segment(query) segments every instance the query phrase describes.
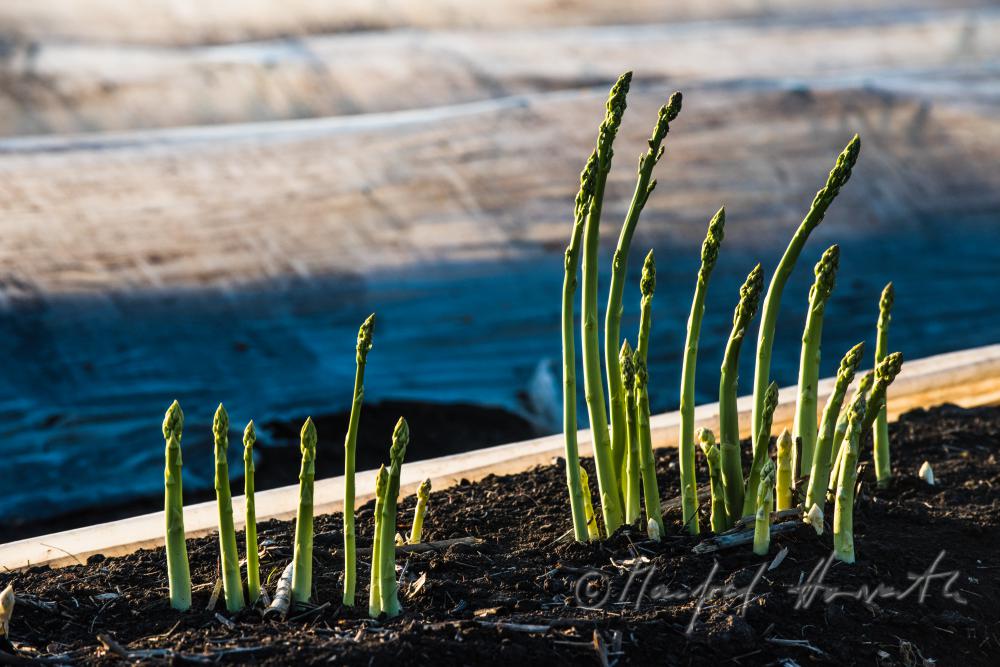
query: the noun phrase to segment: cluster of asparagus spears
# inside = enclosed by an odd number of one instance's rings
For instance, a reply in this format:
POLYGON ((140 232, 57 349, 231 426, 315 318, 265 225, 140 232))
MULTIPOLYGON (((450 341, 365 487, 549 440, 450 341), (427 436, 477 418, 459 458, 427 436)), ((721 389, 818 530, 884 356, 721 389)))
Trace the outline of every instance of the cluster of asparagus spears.
MULTIPOLYGON (((255 606, 261 598, 254 492, 254 447, 256 436, 253 420, 246 425, 243 437, 244 443, 246 592, 243 585, 233 514, 227 455, 229 434, 229 416, 220 403, 213 420, 215 451, 215 486, 219 516, 219 542, 223 590, 227 608, 231 612, 239 612, 248 604, 255 606)), ((391 617, 400 613, 396 582, 395 557, 397 506, 402 462, 409 439, 409 428, 401 417, 393 433, 389 469, 383 466, 378 477, 369 609, 373 618, 383 613, 391 617)), ((191 580, 185 540, 182 481, 181 441, 184 417, 179 403, 175 400, 166 412, 162 428, 166 443, 165 494, 166 548, 170 605, 183 612, 191 607, 191 580)), ((344 530, 344 572, 343 605, 354 606, 356 596, 355 465, 356 443, 364 390, 364 372, 373 338, 374 320, 373 314, 360 326, 356 349, 356 372, 351 413, 345 441, 344 530)), ((313 519, 315 464, 317 433, 313 420, 307 418, 300 432, 301 465, 299 479, 299 500, 296 520, 293 559, 290 565, 292 600, 299 605, 312 599, 313 519)), ((431 486, 428 479, 418 489, 418 498, 409 543, 419 543, 431 486)))
MULTIPOLYGON (((859 387, 850 405, 844 408, 844 398, 863 356, 863 342, 844 355, 834 389, 817 424, 820 347, 825 306, 833 291, 841 252, 836 244, 826 250, 815 267, 801 347, 798 392, 793 432, 784 431, 778 439, 776 462, 770 455, 772 425, 778 401, 778 386, 770 380, 770 365, 778 313, 784 288, 811 232, 821 223, 830 205, 850 178, 861 148, 857 135, 845 147, 782 256, 764 296, 758 336, 751 426, 752 452, 746 475, 740 447, 736 381, 741 347, 764 290, 764 273, 758 263, 742 285, 722 363, 719 396, 719 441, 708 428, 696 434, 708 464, 711 495, 709 519, 713 532, 727 531, 746 516, 755 519, 755 551, 767 553, 771 512, 793 507, 797 478, 809 478, 803 512, 821 533, 828 488, 835 497, 834 538, 838 557, 852 561, 851 516, 860 435, 874 427, 874 456, 879 485, 886 485, 891 477, 885 410, 886 390, 901 368, 901 353, 888 354, 887 331, 893 299, 891 282, 881 296, 874 373, 859 387)), ((655 186, 651 171, 664 153, 663 141, 681 108, 681 94, 675 92, 660 110, 647 150, 640 158, 637 185, 614 252, 605 323, 603 375, 598 340, 598 242, 604 191, 613 153, 612 146, 622 120, 632 73, 624 73, 612 87, 596 144, 581 174, 572 234, 566 251, 562 311, 566 471, 575 538, 580 542, 600 538, 589 489, 579 461, 576 409, 577 404, 574 299, 582 246, 582 297, 581 330, 585 395, 590 421, 604 534, 611 534, 623 524, 640 523, 655 540, 665 532, 654 465, 650 433, 647 359, 655 268, 650 250, 642 272, 640 322, 635 353, 621 335, 622 302, 630 243, 644 205, 655 186), (640 502, 645 508, 645 521, 641 521, 640 502)), ((724 237, 726 214, 723 207, 709 221, 688 322, 681 377, 679 455, 680 491, 683 527, 692 534, 700 533, 695 458, 695 386, 698 346, 708 286, 724 237)))

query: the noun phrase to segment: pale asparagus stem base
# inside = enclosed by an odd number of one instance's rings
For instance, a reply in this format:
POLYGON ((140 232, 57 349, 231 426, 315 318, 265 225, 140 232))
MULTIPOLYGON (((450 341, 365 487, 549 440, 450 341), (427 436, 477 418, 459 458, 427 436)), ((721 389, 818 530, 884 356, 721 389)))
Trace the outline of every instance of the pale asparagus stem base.
POLYGON ((655 471, 655 463, 652 446, 649 418, 649 405, 645 364, 640 358, 637 350, 635 356, 636 378, 635 390, 640 463, 644 504, 646 512, 647 523, 652 520, 657 526, 658 536, 666 535, 657 481, 655 471))
POLYGON ((245 544, 246 554, 247 588, 250 606, 256 604, 261 595, 259 565, 255 503, 254 497, 255 491, 253 448, 256 438, 253 422, 250 421, 244 431, 244 449, 245 513, 245 544))
POLYGON ((860 435, 862 431, 861 424, 865 409, 860 402, 855 407, 850 418, 848 433, 843 446, 843 458, 840 471, 836 496, 833 524, 833 538, 835 558, 849 564, 854 563, 855 557, 853 538, 853 513, 860 435))
POLYGON ((792 491, 793 487, 791 454, 793 445, 791 433, 785 428, 780 435, 777 442, 777 462, 775 478, 775 508, 779 511, 792 508, 792 491))
POLYGON ((584 491, 584 505, 589 541, 595 541, 599 540, 601 536, 600 529, 593 506, 591 492, 589 485, 589 475, 581 465, 579 471, 584 491))
POLYGON ((224 407, 220 404, 216 412, 213 425, 215 444, 215 487, 219 519, 219 538, 223 584, 228 612, 236 612, 242 610, 245 605, 234 524, 227 459, 229 419, 224 407))
POLYGON ((709 472, 711 497, 710 506, 710 527, 713 532, 720 533, 728 529, 728 516, 725 501, 725 492, 722 479, 720 449, 715 443, 715 437, 711 430, 704 428, 699 430, 697 437, 700 446, 705 456, 709 472))
POLYGON ((293 602, 297 604, 310 602, 312 590, 314 481, 315 477, 316 430, 311 418, 307 419, 300 432, 300 446, 302 457, 299 479, 299 501, 296 519, 293 559, 293 577, 292 592, 293 602))
POLYGON ((180 447, 183 424, 183 414, 178 403, 174 401, 166 413, 162 428, 166 444, 165 453, 166 462, 164 471, 165 499, 165 545, 168 573, 169 595, 171 607, 180 611, 185 611, 191 607, 191 583, 184 524, 182 477, 182 455, 180 447))
MULTIPOLYGON (((891 472, 890 447, 888 431, 887 409, 884 401, 876 416, 873 434, 873 452, 874 464, 878 486, 882 488, 888 486, 891 480, 891 472)), ((876 365, 882 362, 888 354, 888 330, 891 319, 891 311, 894 301, 894 288, 891 282, 884 288, 880 298, 875 353, 875 361, 876 365)))
POLYGON ((351 411, 347 433, 345 437, 344 493, 343 523, 344 527, 344 587, 341 603, 351 608, 355 603, 357 574, 356 567, 355 484, 356 443, 358 427, 364 396, 364 375, 368 351, 371 350, 375 315, 371 314, 359 328, 356 346, 356 370, 351 411))
POLYGON ((756 510, 756 494, 753 490, 759 487, 761 476, 765 463, 770 460, 768 451, 770 442, 770 436, 773 416, 778 400, 778 388, 776 382, 771 382, 765 395, 765 402, 760 429, 757 435, 757 440, 763 445, 759 448, 755 448, 752 462, 747 478, 747 483, 744 493, 744 504, 742 510, 742 516, 753 514, 756 510))
POLYGON ((766 555, 770 550, 771 518, 774 502, 774 487, 775 469, 773 463, 769 458, 764 465, 761 474, 760 483, 756 495, 756 503, 753 551, 756 555, 766 555))

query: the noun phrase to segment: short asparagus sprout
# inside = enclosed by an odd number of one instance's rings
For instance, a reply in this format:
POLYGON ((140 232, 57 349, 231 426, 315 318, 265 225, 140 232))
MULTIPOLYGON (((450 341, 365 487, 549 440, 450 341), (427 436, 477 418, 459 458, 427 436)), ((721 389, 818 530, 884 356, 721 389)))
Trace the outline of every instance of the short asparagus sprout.
MULTIPOLYGON (((617 344, 620 339, 620 327, 622 315, 622 298, 626 281, 628 258, 632 237, 644 205, 657 183, 651 180, 652 170, 664 153, 663 141, 669 131, 669 125, 681 111, 682 95, 676 91, 661 108, 645 153, 640 156, 637 182, 628 212, 622 227, 613 259, 611 281, 605 318, 605 359, 609 401, 611 442, 616 470, 620 471, 627 455, 627 403, 625 399, 627 385, 622 384, 617 344)), ((621 492, 625 492, 625 482, 620 480, 621 492)))
MULTIPOLYGON (((745 490, 744 503, 742 514, 746 516, 754 513, 756 506, 756 495, 755 491, 760 485, 761 474, 766 461, 770 461, 768 450, 773 417, 778 401, 778 387, 775 382, 771 382, 765 395, 765 401, 761 424, 757 435, 759 442, 767 444, 755 450, 747 480, 747 486, 745 490)), ((772 476, 772 486, 774 481, 772 476)))
POLYGON ((812 525, 818 535, 822 535, 824 530, 824 513, 822 508, 818 504, 813 504, 803 518, 804 522, 812 525))
POLYGON ((928 461, 925 460, 921 465, 918 472, 918 477, 931 486, 935 485, 935 480, 933 471, 928 461))
POLYGON ((850 177, 860 151, 860 139, 856 134, 839 156, 823 188, 818 191, 807 214, 791 239, 772 277, 764 302, 758 336, 753 398, 752 423, 753 446, 755 457, 760 446, 766 449, 767 443, 760 443, 756 440, 763 417, 765 395, 770 379, 770 366, 778 314, 783 291, 809 235, 823 220, 828 209, 850 177))
MULTIPOLYGON (((822 508, 830 479, 831 465, 831 453, 835 435, 836 423, 841 410, 847 390, 854 378, 864 352, 864 343, 862 342, 851 348, 841 360, 835 382, 834 388, 824 408, 807 488, 804 506, 809 508, 816 504, 822 508)), ((822 531, 822 523, 812 525, 818 530, 822 531)))
POLYGON ((381 585, 381 560, 379 556, 381 549, 381 536, 380 525, 383 505, 388 484, 388 470, 383 463, 378 472, 376 478, 376 495, 374 513, 375 523, 372 552, 369 602, 369 614, 372 618, 376 618, 380 615, 382 608, 380 589, 381 585))
POLYGON ((639 450, 636 408, 634 390, 634 376, 633 351, 627 340, 622 343, 619 361, 626 400, 627 448, 621 480, 625 497, 625 522, 633 526, 640 517, 640 497, 641 479, 639 469, 639 450))
POLYGON ((215 448, 215 482, 219 519, 219 534, 222 576, 227 608, 231 613, 242 610, 245 605, 234 524, 227 457, 228 445, 229 417, 221 402, 214 416, 213 429, 215 448))
MULTIPOLYGON (((875 429, 873 433, 874 443, 874 462, 877 482, 880 487, 884 487, 888 485, 891 478, 891 466, 887 414, 886 405, 882 404, 875 418, 875 429)), ((888 332, 895 295, 893 283, 891 282, 886 285, 881 294, 879 305, 879 314, 877 325, 875 356, 876 365, 882 362, 888 353, 888 332)))
POLYGON ((793 486, 792 471, 792 458, 793 444, 792 435, 787 429, 783 429, 777 440, 777 462, 775 480, 775 492, 776 508, 779 511, 792 508, 792 490, 793 486))
POLYGON ((747 329, 757 309, 763 287, 763 276, 761 265, 757 264, 749 274, 740 289, 740 298, 734 312, 732 329, 726 347, 721 370, 719 400, 720 426, 720 452, 722 479, 726 495, 727 521, 728 527, 743 516, 742 512, 744 500, 744 481, 740 446, 738 410, 737 406, 739 354, 747 329))
POLYGON ((844 451, 836 495, 833 526, 835 558, 849 564, 855 562, 855 553, 853 539, 853 511, 860 436, 863 431, 862 425, 865 419, 866 407, 864 399, 860 399, 851 407, 848 423, 848 430, 843 447, 844 451))
POLYGON ((648 379, 645 362, 637 349, 633 359, 635 371, 635 392, 640 468, 643 491, 643 498, 648 525, 649 521, 656 521, 659 536, 665 535, 665 530, 653 455, 649 417, 650 413, 648 394, 648 379))
POLYGON ((725 501, 725 492, 722 479, 720 448, 715 444, 715 437, 711 429, 701 428, 697 434, 699 445, 706 458, 709 472, 711 497, 710 522, 711 530, 716 533, 720 533, 728 529, 728 518, 725 501))
POLYGON ((694 418, 696 366, 699 340, 709 280, 717 260, 724 233, 725 209, 721 207, 709 222, 707 234, 702 246, 701 260, 687 326, 680 395, 680 438, 678 450, 679 472, 681 483, 681 501, 683 521, 692 535, 699 534, 699 521, 697 513, 697 487, 695 477, 695 422, 694 418))
MULTIPOLYGON (((888 387, 895 379, 902 367, 903 359, 901 352, 896 352, 886 356, 877 365, 875 371, 875 382, 868 399, 865 420, 863 427, 865 432, 872 428, 880 412, 886 405, 886 396, 888 387)), ((878 487, 883 488, 888 486, 891 480, 891 472, 887 440, 884 440, 885 452, 880 452, 876 443, 874 451, 878 487)))
POLYGON ((417 504, 414 513, 413 523, 408 541, 409 544, 418 544, 421 540, 423 523, 431 491, 431 480, 428 478, 423 481, 418 488, 417 493, 417 504))
POLYGON ((12 584, 8 584, 0 594, 0 636, 9 637, 9 625, 16 600, 12 584))
POLYGON ((574 225, 569 245, 566 249, 564 265, 565 271, 562 295, 562 333, 563 355, 563 418, 566 473, 575 541, 584 542, 588 540, 587 520, 584 505, 584 492, 579 473, 579 454, 577 436, 577 397, 574 303, 579 263, 581 240, 588 212, 590 208, 595 180, 597 155, 595 150, 591 155, 580 177, 580 186, 575 203, 574 225))
POLYGON ((641 299, 640 304, 640 322, 636 348, 635 352, 645 365, 648 360, 649 341, 650 335, 652 311, 652 299, 654 295, 656 286, 656 272, 654 252, 651 248, 644 261, 640 282, 641 299))
POLYGON ((183 506, 181 441, 183 426, 183 413, 176 399, 167 410, 163 422, 162 429, 166 444, 164 477, 165 491, 165 541, 169 588, 170 607, 180 611, 187 611, 191 605, 191 582, 185 535, 183 506))
POLYGON ((761 470, 760 479, 756 495, 755 523, 753 549, 755 555, 766 555, 770 547, 770 537, 771 515, 774 503, 775 467, 771 460, 767 459, 761 470))
POLYGON ((600 539, 600 529, 593 506, 591 492, 589 486, 589 476, 586 470, 580 465, 579 472, 583 486, 584 500, 584 505, 589 541, 596 541, 600 539))
POLYGON ((398 421, 394 430, 390 452, 390 462, 387 484, 379 518, 380 545, 379 543, 381 610, 390 618, 398 616, 401 610, 398 594, 395 566, 396 547, 395 542, 397 519, 397 506, 402 464, 409 441, 409 429, 406 420, 401 417, 398 421))
POLYGON ((245 535, 247 578, 247 587, 250 605, 255 605, 261 595, 255 505, 255 469, 253 455, 253 446, 256 441, 256 434, 252 419, 245 428, 243 437, 244 447, 244 471, 246 510, 245 535))
POLYGON ((298 604, 310 602, 312 588, 313 536, 313 525, 315 462, 317 439, 317 432, 311 417, 308 417, 301 428, 300 435, 301 465, 299 477, 299 501, 297 513, 293 559, 293 577, 292 592, 293 602, 298 604))
POLYGON ((598 325, 598 255, 600 236, 600 222, 605 188, 613 154, 612 145, 618 131, 626 105, 626 97, 632 77, 631 72, 625 72, 612 88, 606 107, 606 116, 600 127, 596 150, 597 160, 593 192, 584 230, 582 261, 582 294, 581 331, 585 393, 593 439, 593 446, 602 510, 607 531, 612 534, 622 523, 624 518, 622 496, 618 481, 618 471, 615 467, 605 402, 600 353, 598 325))
MULTIPOLYGON (((847 432, 850 409, 844 409, 838 418, 835 428, 831 452, 832 467, 828 487, 828 491, 835 492, 839 481, 840 471, 843 454, 843 442, 847 432)), ((863 375, 848 405, 854 405, 859 399, 867 396, 873 386, 876 373, 872 370, 863 375)))
POLYGON ((362 324, 359 329, 356 346, 356 370, 351 411, 347 433, 345 437, 344 498, 343 520, 344 524, 344 586, 342 602, 345 606, 353 606, 355 601, 357 576, 356 567, 355 493, 355 469, 357 433, 364 396, 364 375, 368 353, 372 347, 375 318, 374 312, 362 324))
POLYGON ((647 520, 647 535, 652 541, 659 542, 661 539, 661 532, 660 525, 653 517, 647 520))
POLYGON ((810 473, 818 434, 817 415, 818 388, 823 320, 826 303, 833 291, 839 262, 839 245, 833 245, 825 251, 814 269, 815 280, 809 291, 808 308, 805 326, 802 338, 798 384, 798 398, 793 433, 796 439, 801 439, 800 449, 796 450, 798 454, 797 474, 804 476, 810 473))

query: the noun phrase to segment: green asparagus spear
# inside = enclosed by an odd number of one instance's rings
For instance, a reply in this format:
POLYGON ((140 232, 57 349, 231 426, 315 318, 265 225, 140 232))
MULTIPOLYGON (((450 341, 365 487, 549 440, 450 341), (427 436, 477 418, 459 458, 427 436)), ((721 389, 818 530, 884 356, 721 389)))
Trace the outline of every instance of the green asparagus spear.
POLYGON ((719 406, 720 422, 720 449, 721 469, 727 512, 727 523, 729 527, 741 517, 744 500, 744 481, 740 445, 737 400, 737 391, 740 350, 749 324, 755 314, 763 287, 763 277, 761 265, 757 263, 740 289, 740 298, 734 312, 732 329, 727 344, 721 369, 719 406))
POLYGON ((777 462, 775 480, 775 489, 776 509, 779 511, 791 508, 793 483, 791 454, 793 450, 793 442, 791 434, 787 429, 783 429, 777 440, 777 462))
MULTIPOLYGON (((874 443, 874 461, 878 487, 887 487, 891 478, 891 467, 886 406, 882 405, 877 414, 875 421, 875 429, 873 433, 874 443)), ((888 331, 894 299, 894 290, 893 283, 889 282, 885 287, 881 295, 879 306, 875 355, 875 361, 876 365, 882 362, 888 353, 888 331)))
POLYGON ((300 434, 300 448, 302 455, 299 479, 299 503, 297 512, 293 561, 293 572, 292 595, 294 603, 306 603, 311 599, 312 585, 313 538, 313 506, 317 434, 312 418, 308 417, 303 425, 300 434))
POLYGON ((215 485, 219 518, 219 534, 222 576, 227 608, 230 612, 236 612, 245 608, 233 516, 227 458, 229 419, 225 409, 220 402, 214 417, 213 424, 215 463, 215 485))
POLYGON ((755 555, 766 555, 770 547, 770 535, 771 515, 774 503, 775 467, 773 462, 769 457, 761 467, 760 480, 756 493, 755 520, 753 551, 755 555))
POLYGON ((565 271, 562 298, 563 381, 564 385, 563 402, 564 433, 566 462, 566 473, 575 540, 585 543, 589 539, 584 504, 584 493, 579 474, 579 459, 577 435, 577 403, 574 301, 579 263, 581 239, 593 195, 597 155, 595 150, 589 158, 580 178, 580 185, 575 204, 574 224, 570 242, 565 252, 565 271))
POLYGON ((381 552, 382 548, 381 535, 381 523, 382 509, 388 485, 388 471, 383 463, 378 472, 376 478, 376 495, 374 513, 375 525, 373 535, 373 544, 371 561, 369 607, 369 614, 371 618, 376 618, 380 615, 382 610, 380 589, 381 575, 381 552))
POLYGON ((583 498, 589 541, 596 541, 600 539, 600 528, 593 508, 591 492, 589 485, 589 478, 588 474, 584 468, 580 465, 579 473, 583 487, 584 498, 583 498))
MULTIPOLYGON (((868 398, 862 430, 866 432, 872 428, 881 408, 885 406, 887 389, 894 380, 902 368, 903 356, 901 352, 894 352, 884 357, 882 361, 877 364, 875 370, 875 381, 868 398)), ((886 476, 883 486, 888 483, 889 478, 886 476)))
POLYGON ((802 341, 798 385, 798 398, 793 431, 796 442, 801 441, 798 459, 798 475, 808 475, 811 469, 818 431, 817 420, 817 397, 821 352, 821 340, 825 305, 833 290, 839 262, 839 245, 833 245, 825 251, 815 267, 815 280, 809 292, 809 304, 802 341))
POLYGON ((694 418, 696 366, 701 325, 704 314, 708 283, 716 262, 724 235, 725 211, 723 206, 710 220, 706 237, 701 249, 701 262, 688 321, 682 371, 680 398, 680 439, 678 451, 682 511, 683 521, 692 535, 699 534, 699 522, 697 514, 697 493, 694 468, 695 464, 694 440, 695 432, 694 418))
POLYGON ((191 582, 185 535, 184 522, 182 482, 182 458, 180 445, 183 427, 183 412, 175 399, 166 412, 162 426, 163 435, 166 443, 165 456, 166 463, 164 472, 165 494, 165 537, 170 603, 172 608, 181 611, 187 611, 191 605, 191 582))
MULTIPOLYGON (((841 412, 836 423, 831 451, 832 468, 828 488, 831 492, 835 492, 839 480, 843 451, 843 442, 847 432, 850 409, 841 412)), ((872 370, 863 375, 848 405, 852 405, 860 398, 866 397, 874 384, 876 371, 872 370)))
POLYGON ((395 426, 390 451, 390 465, 385 497, 382 507, 380 530, 380 555, 381 559, 380 570, 380 587, 381 609, 390 618, 398 616, 401 611, 398 594, 395 566, 395 539, 397 520, 397 505, 402 464, 409 441, 409 431, 407 421, 401 417, 395 426))
POLYGON ((626 105, 626 96, 631 80, 631 72, 625 72, 612 88, 606 107, 606 116, 600 127, 596 151, 597 159, 593 192, 584 231, 582 262, 582 348, 585 392, 592 435, 599 490, 606 529, 610 535, 623 523, 622 495, 619 487, 608 426, 608 418, 604 397, 598 329, 598 269, 599 231, 605 186, 613 155, 612 144, 617 134, 626 105))
POLYGON ((421 541, 423 524, 431 489, 431 480, 428 478, 421 483, 417 491, 417 504, 414 513, 414 517, 408 542, 408 544, 416 544, 421 541))
POLYGON ((778 313, 783 290, 809 235, 822 221, 829 207, 850 177, 860 151, 860 139, 856 134, 839 156, 824 186, 815 196, 809 211, 792 238, 772 277, 764 302, 758 338, 754 386, 754 400, 752 414, 752 428, 755 456, 759 445, 755 438, 763 418, 764 396, 770 380, 770 365, 778 313))
POLYGON ((765 394, 765 401, 760 428, 756 436, 762 444, 760 448, 755 448, 750 470, 747 478, 742 515, 746 516, 754 513, 756 506, 756 494, 754 490, 760 486, 760 475, 765 462, 770 460, 768 452, 773 417, 778 401, 778 385, 771 381, 765 394))
POLYGON ((862 397, 852 405, 849 414, 847 435, 843 446, 844 452, 837 488, 833 526, 834 536, 834 554, 837 559, 849 564, 854 562, 855 558, 853 539, 853 510, 860 436, 863 431, 862 425, 866 411, 865 399, 862 397))
MULTIPOLYGON (((625 387, 621 381, 617 343, 620 339, 620 327, 622 315, 622 297, 626 280, 628 257, 631 240, 642 210, 650 194, 656 186, 656 180, 651 181, 652 170, 664 152, 662 143, 669 130, 669 124, 680 113, 682 96, 676 91, 661 108, 646 151, 639 159, 638 178, 628 213, 623 224, 613 259, 611 281, 607 305, 605 327, 605 358, 609 400, 611 443, 616 470, 622 470, 627 448, 627 414, 625 398, 625 387)), ((620 480, 621 491, 625 491, 625 482, 620 480)))
POLYGON ((666 535, 655 469, 654 457, 652 449, 650 424, 649 420, 650 412, 648 396, 648 379, 645 361, 638 350, 634 354, 633 362, 635 373, 635 394, 640 467, 643 491, 643 498, 646 511, 647 523, 652 522, 657 526, 657 535, 661 536, 666 535))
POLYGON ((256 435, 252 419, 246 426, 243 437, 244 447, 244 472, 246 508, 245 540, 247 572, 247 585, 249 600, 252 607, 260 597, 260 587, 259 562, 254 493, 255 495, 254 480, 255 469, 253 455, 253 446, 256 440, 256 435))
POLYGON ((651 307, 656 285, 656 274, 654 252, 652 248, 645 257, 640 282, 641 302, 639 331, 637 340, 636 353, 645 365, 648 361, 648 354, 651 325, 651 307))
POLYGON ((625 493, 625 521, 632 526, 640 517, 640 494, 641 480, 639 470, 639 451, 636 410, 634 388, 634 379, 633 350, 626 339, 621 348, 619 361, 626 400, 627 445, 628 445, 621 478, 625 493))
POLYGON ((350 607, 354 605, 357 575, 356 570, 355 492, 355 466, 357 433, 364 395, 364 375, 368 353, 372 346, 375 317, 374 312, 364 321, 359 330, 356 346, 356 371, 352 404, 348 429, 345 439, 344 502, 343 518, 344 524, 344 587, 342 601, 344 605, 350 607))
POLYGON ((711 496, 710 526, 713 532, 720 533, 728 529, 728 517, 725 504, 725 493, 722 480, 720 450, 715 441, 715 437, 712 431, 706 428, 701 428, 697 434, 699 445, 705 455, 709 471, 711 496))

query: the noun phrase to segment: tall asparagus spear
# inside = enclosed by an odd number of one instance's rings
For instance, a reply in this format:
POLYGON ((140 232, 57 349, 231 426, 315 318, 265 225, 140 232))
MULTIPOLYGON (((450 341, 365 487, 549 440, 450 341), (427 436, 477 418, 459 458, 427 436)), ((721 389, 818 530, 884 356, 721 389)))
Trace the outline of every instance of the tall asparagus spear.
POLYGON ((754 387, 754 400, 752 414, 752 431, 754 439, 754 453, 758 448, 756 437, 762 419, 765 393, 770 380, 770 365, 778 313, 783 290, 806 241, 811 232, 821 223, 829 207, 850 177, 860 151, 860 139, 856 134, 839 156, 824 186, 815 196, 809 211, 792 238, 772 277, 764 302, 758 337, 754 387))
POLYGON ((825 404, 804 504, 807 514, 815 504, 822 511, 824 506, 825 494, 829 482, 831 463, 831 450, 834 440, 836 423, 848 388, 853 380, 864 351, 864 343, 861 342, 850 349, 841 360, 833 391, 825 404))
POLYGON ((727 344, 721 369, 719 406, 720 420, 720 461, 727 513, 727 521, 730 526, 741 517, 744 500, 744 483, 740 445, 737 400, 737 391, 740 350, 749 324, 756 312, 763 286, 762 266, 758 263, 749 274, 741 288, 739 301, 734 312, 732 329, 727 344))
POLYGON ((853 539, 853 510, 860 435, 863 431, 862 425, 866 411, 865 401, 863 395, 851 406, 848 419, 848 430, 843 448, 844 453, 837 488, 833 526, 834 536, 834 554, 837 559, 849 564, 854 562, 855 558, 853 539))
MULTIPOLYGON (((651 523, 656 526, 656 536, 666 535, 653 456, 649 418, 648 381, 645 361, 637 349, 633 362, 635 373, 635 395, 640 466, 642 481, 644 505, 646 510, 647 526, 651 523)), ((654 537, 657 541, 660 537, 654 537)))
MULTIPOLYGON (((831 451, 832 468, 828 488, 831 492, 835 492, 839 479, 843 453, 843 442, 847 433, 850 409, 842 410, 835 427, 831 451)), ((873 386, 875 378, 875 371, 871 370, 862 376, 849 404, 853 405, 859 398, 865 398, 873 386)))
POLYGON ((792 508, 792 496, 793 482, 791 454, 793 450, 793 442, 791 434, 787 429, 783 429, 777 440, 777 461, 775 479, 775 489, 776 509, 780 511, 792 508))
POLYGON ((766 392, 761 424, 757 434, 758 441, 762 443, 761 447, 755 448, 750 470, 748 474, 742 511, 743 517, 755 512, 756 494, 753 489, 757 489, 760 483, 760 475, 765 462, 770 461, 768 452, 773 415, 777 405, 779 393, 777 384, 771 381, 766 392))
POLYGON ((176 399, 166 411, 162 426, 162 430, 166 445, 165 452, 166 463, 164 472, 165 494, 165 539, 170 601, 171 607, 180 611, 187 611, 191 605, 191 583, 184 524, 182 481, 182 458, 180 445, 183 427, 183 413, 176 399))
POLYGON ((619 362, 626 399, 627 449, 621 479, 625 497, 625 521, 632 526, 640 517, 640 494, 641 480, 639 470, 639 449, 634 388, 634 379, 633 350, 626 339, 621 346, 619 362))
POLYGON ((245 608, 233 516, 227 458, 228 442, 229 418, 224 406, 220 403, 214 416, 213 425, 215 461, 215 486, 219 518, 219 534, 222 576, 227 608, 230 612, 236 612, 245 608))
MULTIPOLYGON (((663 141, 669 131, 669 123, 677 117, 681 109, 682 95, 676 91, 661 108, 645 153, 640 156, 637 182, 628 212, 622 227, 613 259, 611 280, 605 320, 605 358, 609 400, 611 441, 616 470, 622 469, 627 447, 627 414, 625 398, 625 387, 622 383, 617 344, 620 339, 620 326, 622 315, 622 297, 626 280, 628 257, 631 240, 642 210, 650 194, 656 186, 656 181, 651 179, 653 168, 664 153, 663 141)), ((620 481, 623 493, 625 483, 620 481)))
POLYGON ((681 485, 681 500, 683 521, 692 535, 699 534, 699 522, 697 514, 697 490, 695 476, 695 457, 694 448, 695 425, 694 421, 696 365, 701 325, 704 313, 708 282, 717 260, 719 251, 724 236, 725 210, 723 206, 710 220, 706 237, 701 249, 701 261, 687 327, 680 396, 680 417, 679 470, 681 485))
POLYGON ((401 467, 409 441, 409 431, 407 421, 401 417, 398 421, 394 430, 390 452, 390 464, 385 495, 381 510, 380 535, 380 587, 381 609, 390 618, 397 616, 401 610, 399 601, 395 567, 395 539, 397 520, 397 505, 400 482, 401 467))
POLYGON ((259 560, 254 496, 255 492, 255 469, 253 455, 253 446, 256 440, 256 434, 252 419, 245 428, 243 437, 244 447, 244 473, 246 508, 245 539, 248 595, 251 606, 255 604, 260 597, 259 560))
POLYGON ((725 493, 722 480, 721 469, 720 449, 715 443, 715 437, 711 430, 702 427, 697 434, 700 447, 705 455, 709 471, 711 496, 710 526, 713 532, 720 533, 726 530, 728 526, 728 518, 725 503, 725 493))
POLYGON ((565 269, 562 297, 563 383, 563 412, 566 461, 566 473, 575 540, 585 543, 589 539, 585 512, 583 491, 580 474, 577 434, 577 409, 574 301, 579 263, 581 239, 593 195, 597 155, 595 150, 590 156, 580 178, 580 186, 575 203, 574 225, 569 245, 566 249, 564 265, 565 269))
MULTIPOLYGON (((891 468, 886 406, 884 404, 877 413, 873 435, 874 441, 874 459, 877 482, 880 487, 888 485, 891 475, 891 468)), ((884 288, 880 298, 875 354, 875 361, 878 365, 888 355, 888 331, 894 299, 894 287, 891 281, 884 288)))
POLYGON ((606 116, 600 127, 596 150, 597 160, 593 192, 584 231, 582 265, 582 349, 585 391, 591 428, 599 491, 606 529, 611 535, 623 522, 622 494, 619 487, 608 427, 608 419, 604 397, 598 331, 598 271, 599 229, 605 186, 613 155, 612 145, 617 133, 626 105, 626 96, 631 80, 631 72, 625 72, 612 88, 606 107, 606 116))
POLYGON ((375 524, 373 536, 373 543, 370 574, 369 609, 369 617, 376 618, 381 614, 382 606, 380 589, 381 579, 381 552, 382 548, 381 535, 381 523, 382 509, 388 485, 388 471, 384 464, 381 465, 376 477, 376 495, 374 512, 375 524))
POLYGON ((312 589, 313 534, 313 510, 316 448, 317 442, 317 434, 312 418, 308 416, 300 431, 300 448, 302 455, 299 479, 299 503, 297 512, 293 561, 293 572, 292 595, 294 603, 305 603, 310 600, 312 589))
POLYGON ((769 457, 762 466, 759 485, 755 494, 756 501, 755 510, 755 522, 753 552, 757 555, 767 555, 770 545, 770 534, 771 514, 773 510, 775 481, 775 465, 769 457))
MULTIPOLYGON (((797 408, 794 420, 793 435, 797 442, 801 441, 801 450, 798 457, 799 474, 804 476, 811 470, 817 435, 817 394, 821 354, 821 340, 825 305, 834 288, 839 261, 839 246, 835 244, 825 251, 814 268, 815 280, 809 291, 809 305, 802 340, 799 371, 797 408)), ((793 461, 796 456, 793 447, 793 461)))
POLYGON ((374 312, 363 323, 359 329, 356 346, 356 371, 351 411, 348 429, 345 439, 344 496, 343 520, 344 524, 344 587, 342 601, 344 605, 349 607, 354 606, 357 574, 356 569, 355 493, 355 466, 357 433, 364 395, 364 375, 368 353, 372 347, 375 316, 374 312))

